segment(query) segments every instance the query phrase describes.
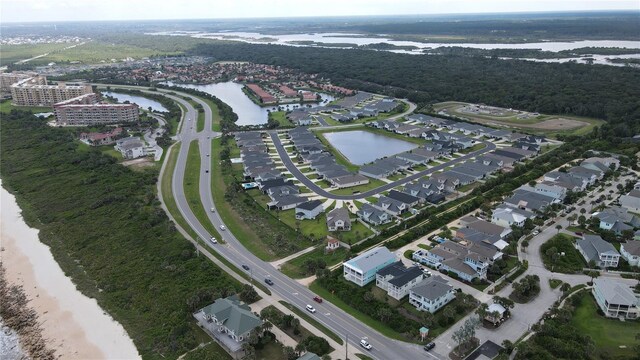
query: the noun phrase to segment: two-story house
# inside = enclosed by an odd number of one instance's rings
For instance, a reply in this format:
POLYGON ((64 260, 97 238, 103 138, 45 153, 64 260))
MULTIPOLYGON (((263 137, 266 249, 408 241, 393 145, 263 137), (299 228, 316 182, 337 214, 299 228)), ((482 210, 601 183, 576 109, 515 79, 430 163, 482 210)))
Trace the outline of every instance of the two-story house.
POLYGON ((594 261, 599 268, 617 267, 619 262, 620 254, 612 245, 604 240, 598 235, 584 235, 582 239, 576 242, 576 248, 582 255, 587 262, 594 261))
POLYGON ((636 240, 632 240, 634 241, 629 241, 621 244, 620 249, 620 253, 623 258, 632 266, 640 266, 640 241, 636 240))
POLYGON ((416 286, 424 277, 421 267, 415 266, 408 268, 403 265, 402 261, 398 261, 387 266, 378 271, 376 275, 376 286, 386 291, 389 296, 397 300, 400 300, 408 294, 409 290, 416 286))
POLYGON ((428 278, 417 284, 414 288, 409 291, 409 302, 419 310, 434 313, 448 303, 455 299, 455 291, 451 285, 449 285, 447 281, 441 277, 436 275, 428 278))
POLYGON ((609 278, 598 278, 594 280, 592 292, 599 307, 607 317, 629 319, 637 319, 640 315, 640 298, 633 292, 629 286, 621 282, 613 280, 609 278))

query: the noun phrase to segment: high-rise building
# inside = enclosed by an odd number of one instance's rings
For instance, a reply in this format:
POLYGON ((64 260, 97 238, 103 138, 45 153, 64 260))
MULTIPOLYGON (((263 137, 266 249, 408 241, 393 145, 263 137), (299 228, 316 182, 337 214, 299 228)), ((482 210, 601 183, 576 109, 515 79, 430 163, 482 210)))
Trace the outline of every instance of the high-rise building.
POLYGON ((117 124, 135 122, 139 121, 139 109, 137 104, 116 104, 102 103, 98 102, 98 96, 94 93, 89 93, 64 101, 57 103, 53 106, 57 124, 67 126, 87 126, 103 124, 117 124))
MULTIPOLYGON (((38 76, 37 74, 32 72, 12 72, 10 73, 0 73, 0 93, 5 94, 9 94, 11 91, 11 85, 23 80, 38 76)), ((46 84, 46 78, 43 78, 45 86, 46 84)))
POLYGON ((12 98, 12 103, 17 106, 51 106, 57 103, 77 97, 86 94, 92 93, 92 89, 90 85, 86 84, 74 85, 67 85, 62 82, 55 85, 47 85, 47 79, 43 76, 36 76, 30 78, 24 79, 10 86, 12 98))

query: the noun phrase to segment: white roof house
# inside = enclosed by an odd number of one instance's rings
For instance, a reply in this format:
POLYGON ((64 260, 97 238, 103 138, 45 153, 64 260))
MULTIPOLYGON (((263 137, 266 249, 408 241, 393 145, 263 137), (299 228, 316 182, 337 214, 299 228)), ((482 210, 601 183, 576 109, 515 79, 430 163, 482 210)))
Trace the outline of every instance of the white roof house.
POLYGON ((613 317, 631 319, 637 319, 640 314, 640 298, 633 292, 629 286, 621 282, 605 278, 598 278, 594 280, 594 285, 592 291, 598 305, 607 317, 613 317))
POLYGON ((363 286, 376 279, 376 273, 381 269, 397 261, 396 256, 385 247, 376 247, 348 261, 343 264, 344 275, 345 279, 353 282, 361 286, 363 286))

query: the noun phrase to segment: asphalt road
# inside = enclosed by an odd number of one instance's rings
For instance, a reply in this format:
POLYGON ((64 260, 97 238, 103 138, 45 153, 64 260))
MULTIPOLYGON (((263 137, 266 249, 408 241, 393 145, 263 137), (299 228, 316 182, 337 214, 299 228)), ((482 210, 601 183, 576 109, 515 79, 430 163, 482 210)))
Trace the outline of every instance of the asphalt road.
POLYGON ((372 196, 431 174, 437 171, 442 170, 454 164, 460 163, 474 157, 496 149, 496 145, 489 141, 477 140, 485 145, 485 148, 470 153, 457 158, 424 170, 393 182, 368 191, 357 194, 345 195, 339 195, 331 193, 317 185, 301 172, 296 166, 288 155, 283 145, 278 136, 276 131, 269 132, 275 147, 286 168, 290 172, 305 186, 318 195, 331 199, 342 200, 354 200, 361 199, 372 196))
MULTIPOLYGON (((213 250, 217 252, 239 268, 244 264, 250 267, 250 275, 257 281, 263 282, 267 277, 275 283, 270 288, 276 299, 280 298, 304 311, 306 304, 313 304, 317 312, 311 316, 343 338, 348 334, 350 346, 359 347, 360 338, 365 338, 374 348, 366 354, 375 359, 416 359, 429 358, 438 359, 443 358, 426 352, 420 346, 390 339, 370 328, 329 302, 318 304, 313 302, 314 293, 302 285, 284 275, 272 266, 256 257, 245 248, 229 230, 219 232, 226 243, 214 245, 207 242, 213 250)), ((196 133, 197 112, 190 103, 180 98, 168 95, 172 99, 181 103, 187 110, 178 138, 182 143, 173 176, 172 188, 178 208, 188 224, 202 239, 208 240, 211 236, 193 214, 186 199, 184 191, 184 179, 189 143, 197 139, 201 155, 201 172, 199 188, 202 202, 205 209, 215 208, 212 197, 211 182, 211 158, 206 155, 211 153, 211 137, 220 135, 211 131, 212 117, 208 105, 196 99, 205 109, 205 131, 196 133)), ((206 212, 212 224, 219 230, 223 224, 217 212, 208 212, 206 212)))

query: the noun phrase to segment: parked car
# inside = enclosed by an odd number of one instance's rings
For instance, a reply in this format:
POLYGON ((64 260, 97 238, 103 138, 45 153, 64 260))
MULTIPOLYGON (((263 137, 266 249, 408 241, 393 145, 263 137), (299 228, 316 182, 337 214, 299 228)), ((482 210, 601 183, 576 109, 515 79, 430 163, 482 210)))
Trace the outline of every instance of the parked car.
POLYGON ((265 283, 271 286, 275 283, 270 279, 266 278, 265 281, 265 283))
POLYGON ((313 306, 309 305, 306 305, 306 310, 310 312, 311 313, 315 313, 316 311, 316 310, 313 306))
POLYGON ((244 264, 242 266, 243 269, 249 271, 250 267, 248 265, 244 264))
POLYGON ((433 342, 431 342, 427 344, 424 347, 424 349, 425 351, 429 351, 435 347, 435 343, 433 342))
POLYGON ((583 233, 581 232, 575 232, 575 234, 579 236, 583 236, 583 233))
POLYGON ((323 299, 317 296, 316 295, 313 299, 314 301, 318 303, 322 303, 323 301, 323 299))
POLYGON ((364 348, 371 351, 372 347, 366 340, 362 339, 360 342, 360 345, 364 348))
POLYGON ((539 231, 538 230, 534 230, 532 233, 534 236, 539 234, 539 231))
POLYGON ((223 231, 227 230, 225 229, 227 228, 223 225, 220 225, 220 229, 223 231))

